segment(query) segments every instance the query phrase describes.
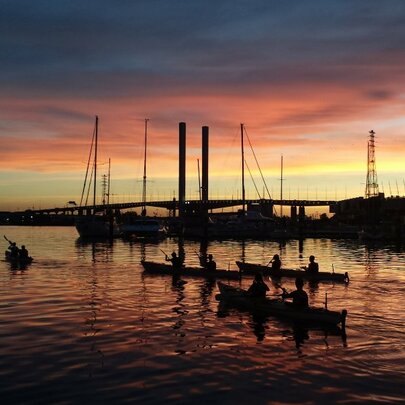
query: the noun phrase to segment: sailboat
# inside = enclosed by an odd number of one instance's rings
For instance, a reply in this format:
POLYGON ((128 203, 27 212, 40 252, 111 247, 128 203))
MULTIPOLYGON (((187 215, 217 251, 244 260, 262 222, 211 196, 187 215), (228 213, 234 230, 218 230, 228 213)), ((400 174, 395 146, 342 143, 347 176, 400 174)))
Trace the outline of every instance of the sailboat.
POLYGON ((122 235, 127 237, 133 235, 137 237, 163 237, 167 234, 166 228, 162 226, 161 222, 156 218, 146 217, 146 170, 147 148, 148 123, 149 119, 145 119, 144 144, 144 162, 143 181, 142 204, 142 209, 140 218, 137 216, 128 216, 124 223, 120 227, 122 235))
POLYGON ((251 204, 247 208, 245 190, 245 171, 244 136, 245 128, 242 122, 240 126, 241 152, 241 169, 242 191, 242 208, 239 210, 237 215, 230 215, 226 220, 216 220, 210 219, 208 226, 208 234, 210 237, 223 238, 262 238, 269 237, 274 229, 274 221, 272 218, 266 217, 260 213, 258 204, 251 204))
MULTIPOLYGON (((96 204, 97 182, 97 163, 98 141, 98 115, 95 119, 95 124, 85 178, 82 193, 80 206, 82 207, 83 200, 86 189, 88 173, 92 156, 93 158, 92 172, 88 186, 88 192, 91 186, 91 181, 93 178, 93 204, 87 210, 87 215, 78 215, 75 221, 75 226, 81 238, 107 238, 119 236, 120 232, 112 212, 106 208, 104 204, 98 207, 96 204)), ((84 205, 87 206, 87 197, 84 205)))

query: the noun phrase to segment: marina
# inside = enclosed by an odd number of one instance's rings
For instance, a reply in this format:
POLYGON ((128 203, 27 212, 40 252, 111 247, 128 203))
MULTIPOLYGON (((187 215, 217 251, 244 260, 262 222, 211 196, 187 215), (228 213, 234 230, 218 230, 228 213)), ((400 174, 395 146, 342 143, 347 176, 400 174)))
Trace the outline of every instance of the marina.
POLYGON ((384 2, 360 0, 354 2, 297 1, 104 1, 72 0, 65 2, 4 1, 1 6, 0 75, 0 233, 0 405, 133 405, 263 405, 403 405, 405 401, 405 304, 405 154, 404 109, 405 1, 384 2))
MULTIPOLYGON (((316 253, 321 272, 334 266, 338 272, 350 271, 350 284, 304 283, 311 306, 323 307, 327 293, 329 309, 347 309, 346 336, 322 327, 303 329, 287 319, 229 308, 224 312, 215 298, 219 291, 214 281, 198 277, 187 277, 187 284, 177 285, 166 275, 144 276, 141 260, 164 262, 163 252, 183 252, 186 266, 199 267, 197 252, 201 247, 200 242, 169 237, 160 241, 115 239, 111 241, 81 241, 73 227, 1 227, 10 240, 26 244, 35 261, 23 271, 4 261, 0 261, 1 327, 0 365, 2 372, 2 398, 5 403, 32 403, 34 397, 51 398, 53 403, 108 402, 159 403, 205 403, 213 398, 222 403, 246 402, 253 383, 255 392, 263 401, 321 403, 330 401, 331 391, 335 402, 400 404, 404 396, 403 294, 405 283, 403 247, 389 244, 367 244, 358 240, 307 239, 303 241, 236 241, 208 242, 207 251, 214 255, 218 268, 237 270, 235 259, 264 263, 277 252, 287 267, 306 265, 310 254, 316 253)), ((231 286, 247 288, 253 280, 249 278, 225 281, 231 286)), ((294 289, 294 279, 285 278, 280 284, 288 290, 294 289)), ((272 297, 280 292, 272 281, 266 278, 272 297)))

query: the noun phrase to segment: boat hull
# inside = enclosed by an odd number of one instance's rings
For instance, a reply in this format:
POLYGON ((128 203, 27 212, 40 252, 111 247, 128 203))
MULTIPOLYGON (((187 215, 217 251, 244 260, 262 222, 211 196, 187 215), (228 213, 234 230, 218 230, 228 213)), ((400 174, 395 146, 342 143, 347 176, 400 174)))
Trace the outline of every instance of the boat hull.
POLYGON ((147 261, 142 261, 141 263, 144 268, 144 273, 148 274, 167 275, 174 276, 172 275, 182 276, 199 277, 215 279, 217 278, 232 279, 239 279, 241 274, 239 271, 225 270, 208 270, 201 268, 195 267, 183 267, 177 270, 172 267, 172 265, 147 261))
POLYGON ((146 219, 140 219, 134 221, 130 223, 125 223, 120 226, 121 232, 124 236, 131 236, 133 235, 139 237, 149 237, 164 238, 167 232, 165 228, 161 226, 160 222, 158 220, 146 219))
POLYGON ((92 216, 86 217, 77 218, 75 222, 75 227, 81 238, 104 238, 119 237, 120 233, 119 229, 115 223, 110 221, 108 218, 101 216, 92 216))
POLYGON ((265 315, 273 315, 292 320, 309 323, 332 325, 336 325, 340 324, 345 327, 347 311, 343 309, 341 312, 333 311, 321 308, 315 308, 311 307, 307 308, 299 309, 281 300, 265 298, 255 298, 248 296, 247 291, 239 288, 234 287, 218 282, 217 284, 221 294, 216 296, 217 300, 225 302, 243 310, 255 311, 265 315))
POLYGON ((285 277, 292 278, 300 277, 312 281, 324 281, 345 282, 345 283, 349 282, 349 278, 348 273, 343 274, 341 273, 332 273, 326 272, 310 273, 303 270, 295 269, 282 269, 278 271, 274 271, 269 267, 262 265, 250 263, 246 263, 238 261, 236 261, 237 266, 243 274, 252 274, 261 273, 264 275, 279 278, 285 277))
POLYGON ((9 251, 5 251, 5 260, 10 263, 16 265, 22 266, 27 265, 32 263, 34 259, 31 257, 23 258, 19 257, 15 257, 11 256, 9 251))

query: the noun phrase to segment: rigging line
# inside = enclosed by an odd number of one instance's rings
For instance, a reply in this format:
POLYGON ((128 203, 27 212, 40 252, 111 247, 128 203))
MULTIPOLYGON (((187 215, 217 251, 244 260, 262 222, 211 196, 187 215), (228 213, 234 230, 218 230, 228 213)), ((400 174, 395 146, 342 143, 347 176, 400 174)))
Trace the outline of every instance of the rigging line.
POLYGON ((258 168, 263 182, 266 189, 267 193, 269 197, 270 200, 271 198, 271 196, 269 191, 265 180, 261 169, 259 164, 255 153, 251 143, 250 139, 246 130, 246 128, 243 129, 245 129, 245 133, 246 135, 251 149, 256 162, 258 168))
MULTIPOLYGON (((96 127, 94 127, 93 132, 90 150, 88 159, 86 171, 85 178, 82 191, 80 203, 80 207, 82 204, 82 203, 85 191, 87 180, 90 163, 92 155, 94 142, 95 138, 96 127)), ((87 204, 87 198, 86 200, 86 206, 87 204)))
POLYGON ((93 178, 94 168, 92 165, 92 171, 91 169, 90 177, 87 188, 87 193, 85 202, 85 206, 87 206, 90 192, 91 190, 91 183, 93 178))
POLYGON ((245 159, 245 164, 248 170, 252 181, 256 190, 257 194, 259 197, 260 200, 261 198, 261 196, 259 192, 255 182, 252 174, 246 160, 245 159))

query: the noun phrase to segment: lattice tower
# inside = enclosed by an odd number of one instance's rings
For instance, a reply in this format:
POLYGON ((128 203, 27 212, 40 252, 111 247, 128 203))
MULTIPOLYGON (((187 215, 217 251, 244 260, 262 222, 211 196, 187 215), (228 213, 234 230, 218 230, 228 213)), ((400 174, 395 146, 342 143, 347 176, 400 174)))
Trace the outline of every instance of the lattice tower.
POLYGON ((108 180, 107 175, 104 174, 102 177, 102 187, 103 205, 107 204, 106 203, 107 191, 108 184, 108 180))
POLYGON ((367 177, 366 182, 365 197, 368 198, 378 196, 379 192, 376 168, 375 155, 375 133, 372 129, 369 133, 368 149, 367 164, 367 177))

